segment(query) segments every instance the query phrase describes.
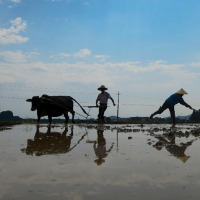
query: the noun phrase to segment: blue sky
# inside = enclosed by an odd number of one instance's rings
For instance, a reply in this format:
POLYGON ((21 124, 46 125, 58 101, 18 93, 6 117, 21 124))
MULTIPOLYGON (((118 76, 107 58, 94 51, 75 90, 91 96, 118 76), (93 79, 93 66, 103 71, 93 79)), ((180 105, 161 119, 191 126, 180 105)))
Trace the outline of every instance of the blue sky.
MULTIPOLYGON (((1 110, 12 110, 14 114, 23 117, 36 117, 36 113, 30 111, 30 105, 22 100, 4 98, 4 97, 27 98, 37 95, 47 94, 52 95, 71 95, 84 106, 93 104, 98 94, 97 88, 102 84, 109 88, 109 92, 117 103, 116 92, 120 91, 120 103, 128 105, 120 105, 120 117, 137 116, 148 116, 161 105, 167 97, 181 88, 183 88, 190 94, 184 97, 189 104, 197 106, 193 108, 199 109, 200 105, 199 101, 200 53, 200 11, 200 2, 195 0, 191 2, 184 0, 171 1, 151 0, 125 0, 121 1, 115 0, 102 1, 98 0, 89 1, 75 0, 0 0, 0 68, 1 110)), ((191 114, 190 110, 184 107, 176 106, 177 115, 184 115, 191 114)), ((111 107, 106 111, 106 115, 116 115, 116 107, 111 107)), ((92 117, 96 117, 98 111, 94 109, 91 113, 92 117)), ((167 111, 160 116, 169 116, 167 111)), ((80 109, 75 107, 76 112, 81 113, 80 109)))

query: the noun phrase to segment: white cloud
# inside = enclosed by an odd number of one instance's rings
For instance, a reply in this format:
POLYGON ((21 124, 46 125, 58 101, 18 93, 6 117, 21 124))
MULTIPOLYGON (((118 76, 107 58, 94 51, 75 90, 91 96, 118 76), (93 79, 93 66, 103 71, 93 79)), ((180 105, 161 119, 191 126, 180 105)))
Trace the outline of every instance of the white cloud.
MULTIPOLYGON (((39 55, 39 53, 35 52, 24 54, 20 51, 14 52, 6 51, 4 52, 0 52, 0 55, 7 61, 12 63, 0 63, 1 69, 0 82, 12 81, 19 82, 23 80, 25 84, 31 85, 36 83, 35 80, 40 80, 40 84, 49 85, 49 80, 52 80, 52 85, 61 85, 65 82, 72 83, 101 85, 106 82, 106 86, 112 87, 123 88, 139 88, 145 90, 148 88, 156 89, 161 88, 172 88, 176 85, 177 88, 182 87, 187 83, 187 85, 199 85, 198 81, 200 73, 195 73, 191 70, 189 70, 187 65, 179 64, 169 64, 163 60, 150 62, 144 66, 139 62, 124 62, 116 63, 108 62, 103 64, 94 62, 89 64, 85 62, 68 63, 66 62, 51 63, 35 62, 27 63, 27 60, 32 56, 39 55), (45 80, 43 77, 45 71, 45 80)), ((71 55, 62 53, 57 56, 51 55, 52 58, 68 57, 71 55)), ((96 58, 102 58, 102 55, 97 55, 96 58)))
POLYGON ((36 52, 32 52, 29 54, 36 55, 41 55, 41 54, 36 52))
POLYGON ((48 57, 51 58, 55 58, 56 59, 63 58, 63 56, 66 57, 70 57, 71 55, 72 54, 68 54, 62 53, 58 55, 52 55, 48 57))
POLYGON ((22 2, 20 1, 22 0, 11 0, 11 2, 18 3, 22 2))
POLYGON ((157 61, 150 63, 145 66, 141 66, 140 62, 131 62, 111 63, 111 62, 102 64, 96 63, 88 64, 84 62, 78 62, 71 64, 66 62, 58 63, 45 63, 41 62, 27 63, 22 63, 26 61, 27 55, 22 55, 21 51, 13 53, 14 52, 0 52, 0 55, 4 57, 4 59, 10 62, 14 62, 17 64, 11 64, 1 63, 1 72, 10 70, 11 71, 15 71, 16 66, 19 70, 20 78, 17 76, 13 76, 13 79, 20 80, 26 79, 28 83, 30 80, 30 73, 33 80, 40 79, 44 84, 48 84, 49 80, 56 80, 61 84, 66 81, 69 82, 90 83, 94 83, 101 84, 103 81, 107 85, 112 85, 119 84, 119 81, 127 82, 129 84, 131 80, 138 79, 142 79, 142 85, 146 84, 146 77, 143 81, 145 75, 149 79, 152 79, 150 84, 154 84, 155 80, 152 77, 152 73, 157 77, 164 77, 160 84, 169 84, 173 80, 178 80, 177 83, 182 84, 188 81, 195 80, 199 75, 199 74, 184 70, 184 65, 167 64, 166 62, 162 61, 157 61), (39 74, 44 71, 49 78, 45 79, 42 78, 43 74, 39 74), (144 74, 140 76, 137 75, 140 73, 144 74), (34 73, 29 71, 34 69, 34 73))
POLYGON ((3 51, 5 52, 0 52, 0 56, 2 56, 6 61, 16 63, 22 63, 27 61, 26 58, 26 56, 24 55, 22 55, 21 51, 14 52, 8 51, 3 51))
POLYGON ((24 54, 21 54, 23 53, 19 50, 15 52, 8 51, 0 52, 0 56, 4 58, 3 59, 9 62, 16 63, 22 63, 27 62, 27 59, 34 58, 35 58, 36 55, 42 55, 36 52, 32 52, 24 54))
POLYGON ((66 57, 68 57, 72 55, 70 54, 66 54, 62 53, 59 55, 66 57))
POLYGON ((85 5, 89 5, 89 3, 88 2, 84 2, 85 5))
POLYGON ((188 64, 189 66, 194 67, 200 67, 200 62, 195 62, 188 64))
POLYGON ((86 58, 86 57, 91 55, 91 51, 88 49, 81 49, 83 50, 78 51, 80 52, 74 53, 74 57, 77 57, 86 58))
POLYGON ((111 56, 103 55, 95 55, 94 57, 98 59, 100 60, 98 61, 104 61, 111 56))
POLYGON ((26 27, 26 21, 23 20, 19 17, 14 20, 10 20, 11 25, 12 24, 9 29, 4 28, 0 28, 0 44, 18 43, 26 42, 30 39, 27 37, 23 37, 19 35, 17 35, 20 31, 24 31, 26 27))

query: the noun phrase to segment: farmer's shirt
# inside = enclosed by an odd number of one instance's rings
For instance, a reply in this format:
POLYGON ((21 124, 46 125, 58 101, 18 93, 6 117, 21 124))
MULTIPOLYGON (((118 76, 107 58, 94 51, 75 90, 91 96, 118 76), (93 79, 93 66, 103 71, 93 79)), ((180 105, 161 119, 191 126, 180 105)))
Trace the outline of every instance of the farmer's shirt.
POLYGON ((100 93, 97 98, 97 101, 100 101, 100 103, 105 104, 107 104, 108 99, 111 99, 111 97, 109 93, 105 92, 104 93, 100 93))
POLYGON ((181 95, 174 93, 176 94, 172 94, 165 102, 166 103, 169 105, 174 107, 175 105, 179 103, 187 107, 189 107, 189 106, 183 99, 181 95))
POLYGON ((106 155, 108 155, 106 151, 106 147, 103 145, 98 146, 100 145, 98 145, 97 149, 95 146, 94 150, 97 157, 99 157, 104 158, 108 156, 106 155))

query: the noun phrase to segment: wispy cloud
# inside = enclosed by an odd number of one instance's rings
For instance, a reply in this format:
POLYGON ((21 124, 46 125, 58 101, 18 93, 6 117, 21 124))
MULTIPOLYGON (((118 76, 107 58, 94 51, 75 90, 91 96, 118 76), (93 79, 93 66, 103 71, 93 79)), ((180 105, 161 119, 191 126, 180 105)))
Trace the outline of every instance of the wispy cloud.
POLYGON ((32 52, 29 54, 34 55, 42 55, 40 53, 36 52, 32 52))
POLYGON ((94 57, 98 59, 100 60, 98 61, 102 61, 100 62, 104 61, 110 57, 111 56, 103 55, 95 55, 94 57))
POLYGON ((36 58, 36 56, 40 55, 42 55, 36 52, 32 52, 24 54, 21 54, 23 53, 19 50, 15 52, 7 51, 0 52, 0 57, 3 57, 3 59, 9 62, 14 63, 22 63, 27 62, 28 59, 36 58))
MULTIPOLYGON (((22 55, 21 51, 13 52, 8 51, 6 52, 0 52, 0 56, 3 56, 4 59, 12 63, 5 63, 1 62, 1 72, 0 77, 1 83, 8 80, 19 81, 24 80, 28 83, 32 80, 38 79, 42 81, 44 85, 49 84, 49 80, 55 80, 56 80, 56 84, 62 84, 64 82, 70 82, 85 83, 89 84, 93 83, 97 84, 101 84, 103 82, 108 84, 106 85, 118 85, 119 81, 128 86, 129 86, 131 81, 136 80, 141 83, 136 87, 141 87, 147 84, 147 83, 153 87, 159 87, 165 85, 165 87, 171 87, 171 83, 176 83, 177 86, 180 86, 186 82, 190 84, 200 76, 200 73, 194 73, 191 71, 186 70, 187 65, 179 64, 169 64, 166 62, 161 60, 159 61, 150 62, 146 65, 142 66, 140 62, 125 62, 115 63, 109 62, 102 64, 94 62, 90 64, 83 62, 68 63, 66 62, 54 63, 32 62, 30 63, 26 62, 31 55, 38 54, 34 52, 27 54, 22 55), (156 78, 152 79, 152 75, 155 77, 159 77, 163 80, 158 84, 156 78), (39 74, 44 71, 49 78, 43 79, 43 74, 39 74), (18 69, 17 75, 10 72, 16 72, 16 69, 18 69)), ((62 53, 62 56, 70 57, 70 54, 66 54, 62 53)), ((55 84, 54 81, 51 84, 55 84)))
MULTIPOLYGON (((20 51, 12 52, 6 51, 4 52, 0 52, 0 56, 8 62, 0 62, 1 69, 0 78, 1 83, 8 82, 6 83, 13 82, 17 83, 22 81, 28 85, 35 85, 40 84, 47 85, 50 87, 62 85, 64 83, 75 84, 101 85, 106 82, 106 86, 112 88, 124 89, 124 86, 127 90, 140 89, 146 91, 150 89, 156 91, 163 89, 170 91, 176 86, 176 88, 186 87, 187 88, 199 87, 199 81, 200 73, 195 73, 193 70, 195 66, 193 67, 188 64, 173 64, 162 60, 154 61, 150 61, 144 65, 140 61, 134 62, 133 61, 127 62, 115 62, 117 63, 110 62, 98 63, 94 61, 93 63, 79 62, 70 63, 66 62, 47 63, 39 62, 33 62, 36 60, 36 56, 40 54, 36 52, 32 52, 24 54, 20 51), (44 80, 44 72, 46 77, 44 80), (36 80, 40 80, 38 84, 36 80), (29 62, 30 58, 32 62, 29 62)), ((68 54, 62 53, 58 56, 66 57, 73 56, 73 54, 68 54)), ((101 59, 103 55, 97 55, 97 58, 101 59)))
POLYGON ((200 67, 200 62, 195 62, 188 64, 189 66, 194 67, 200 67))
POLYGON ((19 17, 14 20, 10 20, 11 25, 12 24, 9 29, 4 28, 0 28, 0 44, 18 43, 20 43, 26 42, 30 39, 27 37, 23 37, 17 34, 21 31, 24 31, 26 27, 26 21, 22 20, 23 19, 19 17))
POLYGON ((21 3, 21 0, 11 0, 11 2, 17 3, 21 3))
POLYGON ((52 55, 48 58, 52 58, 56 59, 66 57, 70 57, 71 55, 72 54, 68 54, 62 53, 58 55, 52 55))
POLYGON ((88 2, 84 2, 85 5, 89 5, 89 3, 88 2))
POLYGON ((4 59, 5 60, 9 62, 16 63, 22 63, 27 61, 26 58, 26 56, 21 53, 22 52, 18 50, 17 52, 13 52, 9 51, 0 52, 0 57, 1 55, 4 59))
POLYGON ((91 55, 91 51, 88 49, 81 49, 83 50, 78 51, 80 52, 74 53, 74 57, 86 58, 86 57, 91 55))
POLYGON ((68 57, 72 55, 70 54, 66 54, 62 53, 59 55, 66 57, 68 57))

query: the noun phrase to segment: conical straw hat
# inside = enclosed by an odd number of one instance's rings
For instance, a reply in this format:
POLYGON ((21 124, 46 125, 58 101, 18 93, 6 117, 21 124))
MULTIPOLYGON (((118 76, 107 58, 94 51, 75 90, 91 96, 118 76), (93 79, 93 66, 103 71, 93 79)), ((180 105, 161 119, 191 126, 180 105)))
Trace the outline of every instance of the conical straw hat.
POLYGON ((189 156, 181 156, 183 157, 178 157, 178 159, 179 159, 184 163, 191 157, 189 156))
POLYGON ((178 94, 184 94, 182 95, 187 94, 188 94, 186 91, 181 88, 180 90, 175 93, 178 94))

